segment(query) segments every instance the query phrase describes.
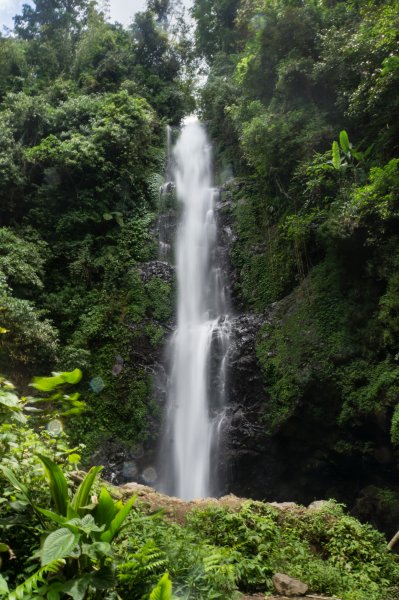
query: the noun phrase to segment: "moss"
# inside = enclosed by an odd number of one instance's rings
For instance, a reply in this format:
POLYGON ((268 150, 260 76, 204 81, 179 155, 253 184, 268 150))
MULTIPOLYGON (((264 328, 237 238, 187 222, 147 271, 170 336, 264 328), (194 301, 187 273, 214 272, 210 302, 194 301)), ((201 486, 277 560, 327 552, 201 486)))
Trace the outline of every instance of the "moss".
POLYGON ((237 234, 237 238, 232 250, 232 260, 239 273, 238 291, 244 300, 252 310, 261 311, 269 304, 279 299, 285 294, 292 289, 295 283, 295 259, 291 252, 290 244, 286 242, 274 223, 273 217, 275 201, 259 191, 256 185, 248 182, 232 189, 232 195, 233 203, 232 207, 234 228, 237 234))
MULTIPOLYGON (((257 352, 264 374, 265 384, 271 396, 271 402, 266 419, 271 429, 277 427, 296 412, 303 404, 312 386, 324 387, 332 397, 337 396, 340 404, 336 424, 357 423, 369 415, 373 416, 378 410, 395 404, 398 391, 399 369, 390 356, 379 359, 374 342, 382 338, 372 290, 365 294, 368 301, 359 306, 357 299, 359 291, 355 285, 348 289, 339 264, 333 255, 312 270, 311 274, 293 294, 278 305, 270 323, 265 324, 258 339, 257 352)), ((373 282, 361 283, 367 289, 373 282)), ((318 410, 316 405, 311 410, 318 410)))
POLYGON ((170 284, 154 276, 145 287, 146 293, 148 297, 149 305, 149 311, 152 317, 158 320, 163 321, 167 320, 172 315, 173 307, 173 301, 172 288, 170 284))
POLYGON ((85 360, 86 381, 81 391, 88 408, 87 413, 73 422, 70 428, 70 435, 74 442, 84 443, 86 447, 84 458, 86 462, 107 439, 129 446, 145 440, 148 435, 153 433, 151 429, 154 419, 158 418, 158 408, 152 400, 152 368, 158 358, 165 335, 165 324, 172 311, 172 287, 158 278, 151 279, 148 283, 144 283, 137 269, 131 267, 119 281, 119 289, 108 292, 104 290, 93 290, 90 296, 91 303, 80 316, 79 325, 63 354, 64 362, 79 357, 85 360))

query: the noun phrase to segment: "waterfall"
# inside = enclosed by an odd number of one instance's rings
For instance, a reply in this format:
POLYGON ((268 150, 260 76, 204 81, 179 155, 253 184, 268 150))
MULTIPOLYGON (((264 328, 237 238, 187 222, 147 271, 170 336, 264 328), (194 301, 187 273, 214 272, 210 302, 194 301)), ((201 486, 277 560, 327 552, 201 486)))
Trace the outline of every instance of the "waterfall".
POLYGON ((226 315, 226 301, 222 273, 217 264, 216 239, 217 231, 214 212, 217 193, 212 187, 211 166, 211 148, 204 129, 197 121, 191 120, 184 125, 174 149, 174 176, 177 198, 182 208, 176 243, 176 261, 178 292, 177 307, 177 328, 169 343, 170 371, 166 419, 161 452, 163 477, 162 490, 185 499, 205 497, 217 493, 217 455, 223 428, 223 413, 226 400, 226 360, 228 349, 229 321, 226 315))

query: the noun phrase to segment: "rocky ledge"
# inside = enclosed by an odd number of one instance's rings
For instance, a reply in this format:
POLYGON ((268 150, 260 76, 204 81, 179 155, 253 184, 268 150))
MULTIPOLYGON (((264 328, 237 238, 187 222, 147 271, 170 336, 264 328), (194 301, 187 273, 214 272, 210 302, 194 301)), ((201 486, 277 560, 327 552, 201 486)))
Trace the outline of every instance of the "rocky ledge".
MULTIPOLYGON (((220 498, 208 498, 189 501, 185 501, 178 498, 165 495, 148 486, 143 485, 132 482, 113 488, 113 493, 116 498, 121 498, 125 499, 136 495, 138 503, 151 512, 162 509, 165 515, 169 520, 180 523, 184 523, 186 514, 194 509, 201 508, 212 505, 222 506, 238 510, 244 503, 248 502, 248 498, 240 498, 232 494, 227 495, 220 498)), ((282 511, 294 511, 300 514, 310 510, 319 510, 329 502, 321 500, 310 503, 308 507, 304 507, 292 502, 270 502, 265 504, 282 511)), ((75 473, 75 477, 81 477, 79 473, 75 473)))
POLYGON ((243 596, 240 600, 305 600, 341 600, 339 599, 320 595, 308 594, 304 596, 280 596, 282 595, 274 596, 265 596, 261 594, 260 595, 250 596, 243 596))
MULTIPOLYGON (((247 498, 241 498, 231 494, 218 498, 208 498, 186 501, 176 497, 165 495, 151 487, 133 482, 122 485, 110 487, 110 493, 116 499, 126 499, 136 496, 138 504, 147 511, 152 512, 162 509, 165 516, 168 520, 182 524, 184 523, 186 514, 192 510, 209 506, 223 506, 238 511, 245 503, 251 501, 247 498)), ((264 503, 280 511, 293 511, 300 514, 313 510, 319 510, 329 503, 323 500, 313 502, 306 507, 297 504, 293 502, 270 502, 264 503)), ((83 471, 76 471, 71 474, 71 478, 77 483, 80 483, 87 474, 83 471)))

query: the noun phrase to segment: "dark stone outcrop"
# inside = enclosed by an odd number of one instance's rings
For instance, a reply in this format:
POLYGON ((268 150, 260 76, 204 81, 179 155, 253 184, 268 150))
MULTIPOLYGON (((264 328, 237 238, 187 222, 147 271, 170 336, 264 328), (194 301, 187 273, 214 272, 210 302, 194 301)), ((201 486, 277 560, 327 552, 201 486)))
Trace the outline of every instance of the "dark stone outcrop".
POLYGON ((145 263, 141 263, 138 267, 142 278, 145 283, 147 283, 152 279, 156 277, 169 284, 173 284, 175 276, 175 267, 168 262, 159 260, 154 260, 145 263))
POLYGON ((254 314, 242 314, 231 318, 230 346, 228 356, 229 373, 228 378, 228 397, 223 430, 224 436, 224 448, 220 455, 220 467, 221 479, 225 481, 224 491, 260 498, 264 497, 265 491, 270 485, 270 478, 274 470, 270 460, 274 453, 262 423, 262 414, 268 398, 264 386, 260 367, 256 354, 256 341, 260 328, 268 317, 254 314))
POLYGON ((133 447, 128 448, 117 441, 112 440, 108 440, 104 446, 96 451, 92 458, 92 463, 104 466, 101 477, 115 485, 122 485, 133 480, 142 485, 146 485, 154 483, 156 474, 153 465, 153 445, 150 439, 133 447))
POLYGON ((260 367, 256 355, 256 340, 260 329, 266 320, 266 316, 251 314, 243 314, 232 317, 231 321, 231 331, 229 356, 230 378, 229 382, 230 394, 230 403, 247 407, 257 405, 260 403, 264 404, 266 397, 260 367))
POLYGON ((215 216, 218 232, 216 254, 216 262, 220 267, 225 276, 225 281, 233 307, 238 312, 242 312, 243 306, 240 297, 237 292, 237 285, 239 277, 237 270, 231 261, 232 249, 234 243, 237 239, 233 229, 233 225, 232 204, 231 195, 222 188, 215 206, 215 216))

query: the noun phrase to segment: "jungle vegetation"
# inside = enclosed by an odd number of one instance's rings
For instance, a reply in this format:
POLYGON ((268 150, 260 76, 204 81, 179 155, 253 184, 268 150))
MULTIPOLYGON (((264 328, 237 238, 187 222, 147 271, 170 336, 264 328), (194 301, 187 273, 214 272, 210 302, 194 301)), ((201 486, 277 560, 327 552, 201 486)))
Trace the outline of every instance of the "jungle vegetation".
MULTIPOLYGON (((3 376, 0 391, 0 594, 11 599, 50 598, 170 598, 172 593, 182 598, 232 599, 241 592, 272 592, 271 575, 279 569, 307 582, 312 590, 350 600, 393 600, 398 597, 399 568, 382 535, 330 503, 320 513, 279 513, 264 504, 249 503, 237 511, 211 508, 190 514, 185 525, 172 524, 161 515, 150 515, 99 481, 100 468, 92 467, 78 489, 72 473, 82 461, 86 468, 98 447, 112 441, 131 447, 153 435, 159 414, 151 395, 152 376, 147 357, 160 348, 173 309, 173 286, 156 277, 144 282, 139 266, 157 257, 154 229, 165 162, 165 124, 176 125, 196 108, 207 123, 214 144, 218 176, 231 210, 236 237, 231 257, 238 276, 234 293, 242 308, 268 317, 256 343, 269 400, 261 421, 267 436, 290 435, 292 446, 299 447, 299 467, 314 477, 328 473, 331 496, 353 504, 366 492, 378 525, 388 530, 399 516, 398 454, 399 434, 399 0, 194 0, 192 11, 196 31, 191 34, 177 2, 151 0, 127 28, 107 20, 106 10, 90 0, 36 0, 15 17, 14 33, 0 36, 0 371, 3 376), (207 80, 197 87, 198 68, 207 80)), ((371 520, 369 512, 357 503, 357 514, 371 520)))

